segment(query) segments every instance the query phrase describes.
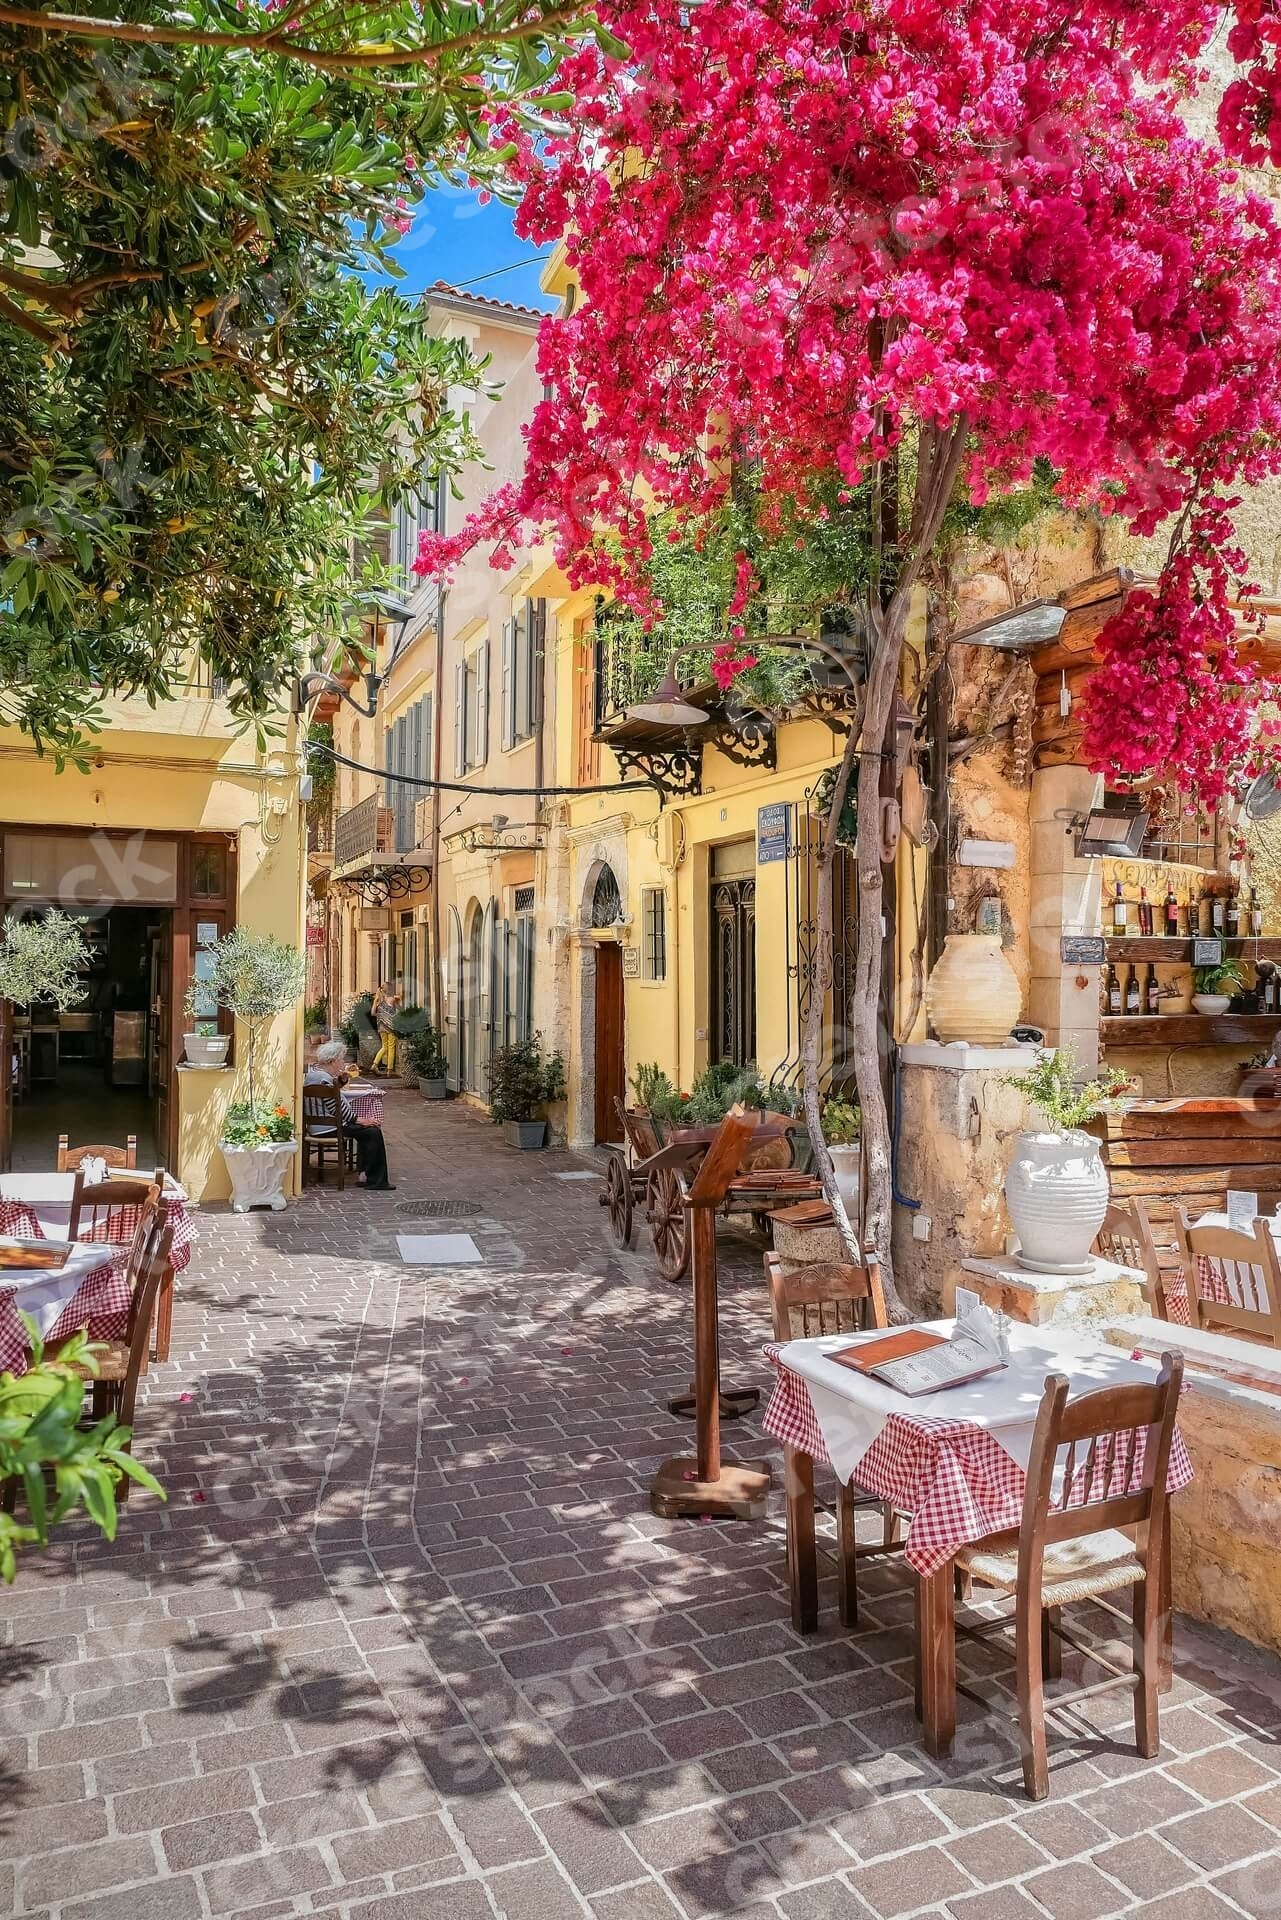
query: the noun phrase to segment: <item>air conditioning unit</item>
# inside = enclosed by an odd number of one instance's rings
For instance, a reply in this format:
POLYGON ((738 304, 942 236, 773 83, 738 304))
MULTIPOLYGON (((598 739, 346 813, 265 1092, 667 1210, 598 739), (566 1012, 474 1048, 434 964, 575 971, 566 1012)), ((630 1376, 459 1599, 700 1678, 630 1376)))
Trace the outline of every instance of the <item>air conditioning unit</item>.
POLYGON ((358 909, 356 923, 358 931, 369 933, 385 933, 391 931, 391 914, 388 908, 365 908, 358 909))

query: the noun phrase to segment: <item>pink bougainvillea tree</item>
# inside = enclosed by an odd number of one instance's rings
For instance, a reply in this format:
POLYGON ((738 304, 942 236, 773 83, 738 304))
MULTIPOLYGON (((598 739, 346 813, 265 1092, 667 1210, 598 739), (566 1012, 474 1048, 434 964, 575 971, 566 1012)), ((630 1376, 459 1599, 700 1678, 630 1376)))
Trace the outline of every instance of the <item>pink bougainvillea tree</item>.
MULTIPOLYGON (((1121 515, 1141 535, 1175 524, 1171 558, 1154 597, 1132 603, 1105 643, 1106 701, 1092 703, 1088 734, 1099 765, 1127 773, 1189 767, 1208 788, 1238 773, 1249 751, 1249 673, 1234 664, 1231 609, 1243 564, 1232 542, 1230 489, 1276 472, 1281 425, 1281 250, 1272 214, 1229 157, 1276 149, 1278 22, 1273 0, 1239 0, 1233 45, 1244 66, 1223 101, 1219 147, 1193 137, 1182 114, 1220 10, 1188 0, 1157 8, 1110 0, 603 0, 597 12, 628 53, 585 47, 557 76, 572 97, 565 135, 537 148, 512 129, 512 164, 524 187, 520 230, 538 243, 563 236, 581 292, 575 309, 544 324, 539 359, 547 395, 529 427, 526 469, 452 540, 425 540, 421 569, 445 570, 482 538, 506 558, 513 543, 548 534, 572 582, 599 584, 638 603, 654 506, 691 523, 715 513, 748 466, 760 491, 800 510, 836 477, 885 498, 884 539, 865 613, 872 645, 860 716, 842 758, 820 869, 820 909, 830 930, 831 860, 847 782, 857 784, 859 920, 853 1042, 868 1166, 866 1233, 889 1271, 890 1141, 877 1061, 883 901, 878 796, 909 608, 956 490, 976 501, 1026 482, 1038 458, 1052 464, 1063 503, 1121 515)), ((822 1004, 831 976, 830 932, 822 948, 803 1068, 815 1154, 835 1196, 817 1113, 822 1004)), ((728 678, 745 656, 732 624, 721 657, 728 678)))

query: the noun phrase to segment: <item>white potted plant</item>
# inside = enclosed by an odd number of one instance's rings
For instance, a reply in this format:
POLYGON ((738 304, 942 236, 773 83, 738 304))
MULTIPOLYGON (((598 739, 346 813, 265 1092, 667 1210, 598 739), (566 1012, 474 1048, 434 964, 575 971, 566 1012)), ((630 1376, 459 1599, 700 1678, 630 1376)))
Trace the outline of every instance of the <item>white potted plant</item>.
POLYGON ((304 992, 306 963, 299 949, 269 936, 257 936, 238 927, 206 950, 212 957, 209 975, 199 985, 218 1007, 227 1009, 247 1029, 244 1057, 248 1099, 229 1108, 220 1144, 233 1190, 233 1211, 242 1212, 263 1204, 277 1211, 285 1207, 284 1184, 289 1164, 297 1151, 292 1114, 287 1103, 261 1101, 256 1083, 256 1057, 263 1025, 296 1005, 304 992))
POLYGON ((1109 1198, 1108 1176, 1101 1158, 1101 1142, 1082 1128, 1112 1106, 1130 1083, 1126 1075, 1112 1068, 1082 1086, 1073 1048, 1043 1049, 1034 1067, 1024 1074, 1002 1076, 1003 1084, 1019 1089, 1046 1120, 1044 1129, 1019 1133, 1005 1184, 1006 1207, 1019 1241, 1018 1257, 1022 1265, 1034 1271, 1071 1274, 1089 1270, 1092 1245, 1105 1217, 1109 1198))
POLYGON ((829 1097, 824 1104, 821 1117, 824 1138, 832 1161, 837 1187, 851 1219, 857 1219, 859 1214, 861 1170, 861 1110, 857 1104, 838 1097, 829 1097))
POLYGON ((87 960, 87 950, 80 924, 54 909, 40 918, 25 920, 13 915, 6 918, 0 944, 0 999, 8 999, 18 1006, 29 1007, 34 1000, 51 1003, 66 1012, 86 996, 81 970, 87 960))
POLYGON ((1194 991, 1192 997, 1192 1006, 1199 1014, 1215 1016, 1225 1014, 1229 1009, 1232 996, 1243 985, 1243 976, 1239 964, 1230 960, 1215 965, 1197 968, 1194 973, 1194 991))

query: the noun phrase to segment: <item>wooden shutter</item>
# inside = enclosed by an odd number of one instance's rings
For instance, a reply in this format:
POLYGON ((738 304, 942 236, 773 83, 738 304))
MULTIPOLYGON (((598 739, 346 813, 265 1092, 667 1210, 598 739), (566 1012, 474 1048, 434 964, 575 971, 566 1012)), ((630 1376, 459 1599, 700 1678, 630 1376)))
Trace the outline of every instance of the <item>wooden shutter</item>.
POLYGON ((463 972, 463 943, 461 923, 455 908, 451 906, 449 929, 450 963, 448 992, 445 998, 446 1062, 447 1088, 456 1093, 461 1091, 461 1022, 465 1015, 465 1002, 463 972))
POLYGON ((541 721, 544 710, 544 684, 546 653, 547 601, 541 598, 528 603, 529 641, 529 728, 532 733, 541 721))
POLYGON ((455 665, 455 741, 454 770, 456 777, 463 775, 467 770, 467 661, 461 660, 455 665))
POLYGON ((514 744, 516 736, 516 622, 509 619, 503 622, 501 641, 501 748, 506 751, 514 744))
POLYGON ((492 898, 485 909, 480 950, 479 1011, 478 1055, 476 1089, 487 1096, 489 1086, 488 1071, 493 1048, 493 1024, 495 1004, 495 908, 492 898))
POLYGON ((490 715, 489 710, 489 642, 487 638, 479 648, 475 657, 477 679, 476 688, 477 738, 472 765, 479 766, 485 763, 488 756, 490 715))

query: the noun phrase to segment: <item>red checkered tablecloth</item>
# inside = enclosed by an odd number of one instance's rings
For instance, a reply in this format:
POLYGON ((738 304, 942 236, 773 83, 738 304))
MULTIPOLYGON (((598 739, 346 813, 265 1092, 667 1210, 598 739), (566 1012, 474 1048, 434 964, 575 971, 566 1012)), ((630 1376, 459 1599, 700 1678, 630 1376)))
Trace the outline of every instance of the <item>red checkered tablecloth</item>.
MULTIPOLYGON (((48 1347, 86 1326, 92 1340, 123 1339, 127 1326, 130 1296, 121 1265, 105 1247, 101 1262, 81 1279, 73 1294, 43 1338, 48 1347)), ((19 1289, 0 1285, 0 1370, 19 1376, 27 1370, 29 1359, 27 1330, 19 1316, 19 1289)))
POLYGON ((352 1119, 361 1124, 381 1127, 383 1123, 384 1107, 384 1089, 376 1088, 360 1092, 344 1091, 342 1096, 344 1109, 352 1119))
MULTIPOLYGON (((175 1272, 181 1272, 190 1262, 197 1235, 196 1224, 182 1198, 162 1195, 162 1204, 167 1222, 173 1229, 171 1262, 175 1272)), ((96 1222, 82 1238, 91 1242, 105 1242, 124 1251, 130 1246, 142 1210, 135 1206, 112 1207, 105 1220, 96 1222)))
MULTIPOLYGON (((903 1551, 907 1560, 923 1577, 937 1572, 961 1546, 1020 1523, 1025 1489, 1025 1472, 992 1434, 972 1422, 891 1413, 851 1476, 857 1486, 911 1517, 903 1551)), ((780 1346, 764 1348, 778 1376, 764 1419, 765 1430, 781 1441, 831 1465, 805 1381, 780 1363, 780 1346)), ((1181 1436, 1176 1431, 1168 1480, 1171 1493, 1189 1483, 1194 1473, 1181 1436)), ((1123 1477, 1123 1455, 1118 1449, 1115 1472, 1123 1477)))

